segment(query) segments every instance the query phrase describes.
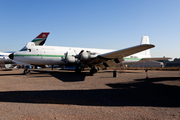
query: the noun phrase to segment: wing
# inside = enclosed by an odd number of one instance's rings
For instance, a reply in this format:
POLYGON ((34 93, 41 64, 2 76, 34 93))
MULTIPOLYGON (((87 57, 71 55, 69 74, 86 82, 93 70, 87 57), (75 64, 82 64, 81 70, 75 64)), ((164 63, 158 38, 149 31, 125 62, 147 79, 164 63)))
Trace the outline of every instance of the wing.
POLYGON ((113 52, 103 54, 99 55, 98 56, 94 58, 89 61, 89 65, 95 65, 101 67, 101 69, 102 69, 109 66, 114 65, 117 63, 120 63, 118 62, 125 60, 122 58, 139 52, 155 47, 154 45, 150 44, 143 44, 141 45, 140 45, 124 49, 115 51, 113 52))
POLYGON ((122 58, 136 53, 149 49, 155 47, 154 45, 150 44, 143 44, 141 45, 140 45, 124 49, 115 51, 113 52, 100 55, 100 57, 113 59, 116 58, 120 58, 121 57, 122 58))

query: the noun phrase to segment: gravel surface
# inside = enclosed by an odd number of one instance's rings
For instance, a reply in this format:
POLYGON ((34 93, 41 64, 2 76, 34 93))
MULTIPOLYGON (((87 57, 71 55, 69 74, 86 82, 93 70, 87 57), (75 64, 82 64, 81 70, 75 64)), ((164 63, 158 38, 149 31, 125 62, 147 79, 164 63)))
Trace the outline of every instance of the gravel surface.
POLYGON ((122 73, 118 73, 118 77, 114 79, 112 70, 100 71, 92 76, 89 75, 89 71, 85 71, 80 74, 76 74, 72 71, 53 69, 55 70, 47 69, 32 69, 30 75, 23 75, 23 69, 14 69, 11 71, 0 71, 0 120, 40 120, 38 119, 47 120, 51 120, 55 119, 66 120, 76 119, 83 120, 96 120, 103 119, 107 120, 132 119, 172 119, 176 120, 180 119, 180 71, 147 71, 148 78, 146 78, 146 73, 142 70, 126 70, 122 73))

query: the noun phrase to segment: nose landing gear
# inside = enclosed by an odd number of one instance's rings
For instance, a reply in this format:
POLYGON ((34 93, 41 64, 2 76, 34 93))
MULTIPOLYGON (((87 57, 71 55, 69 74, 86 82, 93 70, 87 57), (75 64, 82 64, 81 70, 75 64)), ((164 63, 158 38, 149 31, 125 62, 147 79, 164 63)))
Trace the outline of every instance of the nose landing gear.
POLYGON ((24 75, 26 75, 30 74, 30 70, 25 68, 24 71, 24 75))
POLYGON ((24 70, 23 74, 26 75, 30 74, 29 66, 26 66, 24 70))

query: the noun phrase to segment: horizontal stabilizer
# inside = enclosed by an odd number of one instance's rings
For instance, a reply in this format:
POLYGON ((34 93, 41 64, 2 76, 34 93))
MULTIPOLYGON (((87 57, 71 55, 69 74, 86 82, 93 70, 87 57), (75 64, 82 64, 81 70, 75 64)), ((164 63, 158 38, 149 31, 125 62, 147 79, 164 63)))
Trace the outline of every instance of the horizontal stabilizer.
POLYGON ((140 63, 148 61, 155 61, 160 60, 164 60, 173 59, 169 57, 163 57, 161 58, 142 58, 142 59, 138 61, 135 61, 131 62, 133 61, 127 62, 123 63, 125 64, 133 64, 140 63))
POLYGON ((173 59, 169 57, 163 57, 161 58, 143 58, 140 60, 149 61, 147 60, 155 61, 160 60, 164 60, 173 59))

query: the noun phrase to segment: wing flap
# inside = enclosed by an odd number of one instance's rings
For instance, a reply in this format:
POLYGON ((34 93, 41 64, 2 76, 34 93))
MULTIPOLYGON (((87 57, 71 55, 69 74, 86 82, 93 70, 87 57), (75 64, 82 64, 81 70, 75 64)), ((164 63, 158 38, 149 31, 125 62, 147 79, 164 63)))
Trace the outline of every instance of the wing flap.
POLYGON ((114 60, 110 60, 105 63, 109 66, 113 66, 117 64, 114 60))
POLYGON ((98 66, 102 69, 105 69, 107 67, 102 63, 101 63, 96 66, 98 66))

